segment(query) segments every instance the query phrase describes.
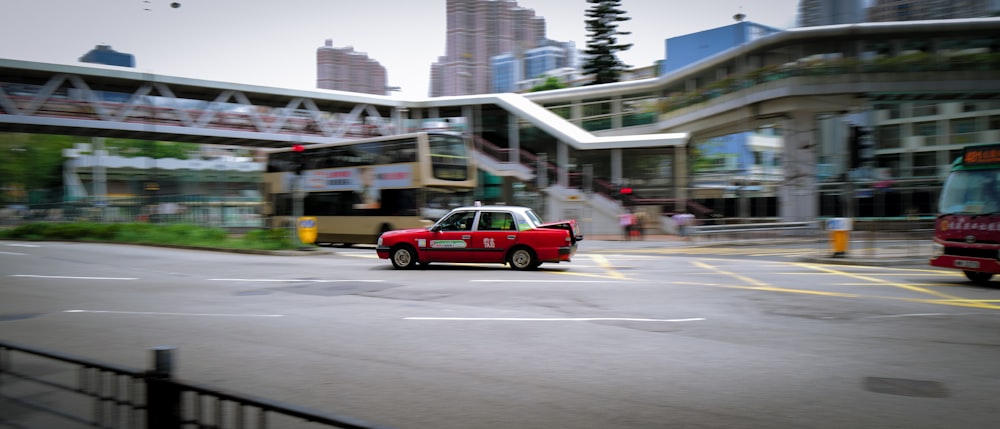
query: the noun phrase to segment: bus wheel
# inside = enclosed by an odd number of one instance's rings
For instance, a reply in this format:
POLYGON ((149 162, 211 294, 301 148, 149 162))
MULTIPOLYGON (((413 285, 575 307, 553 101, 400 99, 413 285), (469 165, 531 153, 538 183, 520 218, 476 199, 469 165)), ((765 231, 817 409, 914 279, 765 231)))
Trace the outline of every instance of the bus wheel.
POLYGON ((392 249, 390 253, 390 259, 393 265, 397 269, 408 269, 413 267, 417 262, 416 254, 412 248, 408 246, 397 246, 392 249))
POLYGON ((536 268, 538 265, 535 255, 531 249, 524 247, 516 247, 508 256, 508 262, 512 269, 517 270, 527 270, 536 268))
POLYGON ((965 276, 971 281, 977 283, 984 283, 988 282, 993 275, 992 273, 979 272, 971 271, 964 271, 965 276))

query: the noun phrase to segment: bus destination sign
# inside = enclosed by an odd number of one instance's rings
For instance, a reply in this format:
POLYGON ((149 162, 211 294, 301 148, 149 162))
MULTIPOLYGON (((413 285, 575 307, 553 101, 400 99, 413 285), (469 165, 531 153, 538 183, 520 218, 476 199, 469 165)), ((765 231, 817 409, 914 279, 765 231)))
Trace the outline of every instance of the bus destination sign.
POLYGON ((1000 145, 986 145, 982 146, 965 147, 962 160, 964 165, 968 166, 992 164, 1000 164, 1000 145))

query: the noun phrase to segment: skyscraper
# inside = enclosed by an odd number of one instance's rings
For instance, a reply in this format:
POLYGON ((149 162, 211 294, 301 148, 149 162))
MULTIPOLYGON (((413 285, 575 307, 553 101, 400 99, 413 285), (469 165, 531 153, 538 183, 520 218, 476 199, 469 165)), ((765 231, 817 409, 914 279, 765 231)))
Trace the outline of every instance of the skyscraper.
POLYGON ((491 62, 492 82, 490 92, 496 93, 511 92, 515 92, 517 82, 522 79, 521 66, 521 61, 512 54, 507 53, 495 56, 491 58, 491 62))
POLYGON ((553 44, 548 46, 543 46, 525 51, 524 58, 525 78, 536 78, 548 71, 571 66, 570 59, 573 53, 568 51, 566 48, 557 44, 553 44))
POLYGON ((800 0, 799 5, 799 14, 798 19, 800 27, 819 26, 858 23, 865 21, 864 0, 800 0))
POLYGON ((431 83, 430 96, 444 96, 489 93, 492 85, 491 58, 498 55, 512 53, 516 57, 526 50, 540 46, 545 40, 545 18, 537 17, 532 9, 519 7, 515 0, 447 0, 446 53, 431 68, 431 83))
POLYGON ((923 20, 938 19, 974 18, 988 16, 996 12, 996 2, 988 0, 875 0, 874 4, 868 8, 868 20, 874 22, 923 20))
POLYGON ((381 95, 387 95, 388 89, 386 69, 378 62, 370 58, 364 53, 354 51, 353 47, 336 48, 332 46, 332 40, 327 39, 324 46, 317 49, 317 88, 381 95))

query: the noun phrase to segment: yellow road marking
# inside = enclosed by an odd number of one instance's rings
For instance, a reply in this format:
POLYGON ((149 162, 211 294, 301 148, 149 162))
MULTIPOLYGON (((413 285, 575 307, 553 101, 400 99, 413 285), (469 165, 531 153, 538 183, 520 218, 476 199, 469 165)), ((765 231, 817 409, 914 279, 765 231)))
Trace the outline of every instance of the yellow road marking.
POLYGON ((1000 305, 991 305, 990 302, 1000 302, 1000 300, 979 300, 967 299, 938 292, 915 285, 892 282, 865 275, 859 275, 814 264, 795 264, 803 267, 823 271, 827 274, 836 274, 854 278, 868 282, 867 286, 873 283, 880 285, 892 286, 935 296, 940 299, 891 297, 866 295, 859 294, 786 288, 776 287, 744 275, 733 273, 700 261, 693 261, 693 265, 724 275, 737 279, 748 284, 748 286, 690 282, 674 282, 674 284, 682 284, 765 291, 791 293, 850 298, 873 298, 944 305, 989 309, 1000 309, 1000 305))
POLYGON ((915 285, 888 281, 871 276, 856 274, 823 266, 811 264, 796 264, 803 267, 852 278, 882 285, 895 287, 934 296, 941 299, 934 300, 932 299, 916 299, 916 301, 937 303, 970 307, 989 309, 1000 309, 1000 306, 987 304, 981 300, 968 299, 947 294, 915 285))
POLYGON ((607 258, 601 255, 588 255, 597 265, 607 273, 610 278, 621 279, 627 279, 627 277, 614 269, 613 265, 609 262, 607 258))

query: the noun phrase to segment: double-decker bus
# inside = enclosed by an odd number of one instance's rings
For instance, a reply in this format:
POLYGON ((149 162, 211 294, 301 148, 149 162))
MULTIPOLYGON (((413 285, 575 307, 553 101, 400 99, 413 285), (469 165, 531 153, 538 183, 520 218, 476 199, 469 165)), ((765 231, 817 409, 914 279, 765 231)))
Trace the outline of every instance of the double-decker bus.
POLYGON ((948 177, 941 191, 933 241, 934 251, 929 265, 962 270, 970 281, 982 283, 987 282, 993 275, 1000 272, 1000 143, 965 147, 961 156, 953 164, 948 177))
POLYGON ((265 213, 271 220, 271 226, 289 225, 293 216, 316 217, 316 242, 335 244, 375 244, 380 234, 388 230, 428 226, 455 207, 471 204, 476 185, 477 172, 470 142, 459 134, 443 132, 420 132, 414 133, 325 144, 316 144, 268 151, 267 168, 264 175, 265 213), (302 202, 295 202, 297 192, 302 202))

